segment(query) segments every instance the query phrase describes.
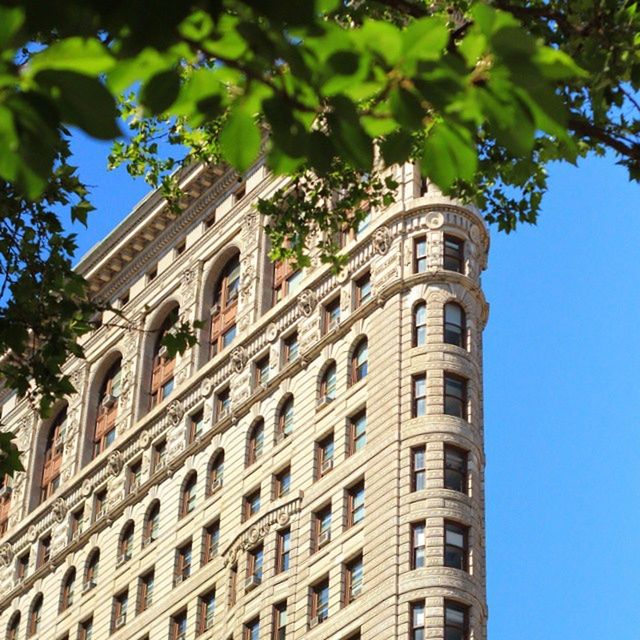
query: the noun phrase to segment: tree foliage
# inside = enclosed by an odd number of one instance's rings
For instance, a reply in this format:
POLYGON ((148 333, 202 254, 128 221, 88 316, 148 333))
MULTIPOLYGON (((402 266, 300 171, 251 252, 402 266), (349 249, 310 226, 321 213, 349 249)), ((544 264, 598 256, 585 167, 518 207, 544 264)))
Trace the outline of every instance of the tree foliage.
MULTIPOLYGON (((445 192, 478 204, 488 220, 509 233, 521 222, 535 223, 546 187, 546 166, 553 161, 573 162, 589 153, 612 152, 634 181, 640 178, 640 105, 636 97, 640 81, 639 18, 636 2, 615 0, 459 0, 428 2, 422 0, 194 1, 0 0, 0 201, 4 214, 0 227, 0 348, 7 353, 0 363, 2 382, 22 395, 34 393, 45 413, 54 398, 73 390, 61 367, 69 354, 83 355, 77 339, 90 328, 97 305, 70 266, 76 243, 53 210, 63 204, 72 218, 84 221, 92 207, 69 154, 69 129, 78 128, 95 138, 114 141, 110 162, 162 189, 173 207, 181 197, 174 171, 185 162, 229 163, 241 174, 263 154, 271 171, 292 177, 290 185, 258 208, 268 216, 275 257, 291 257, 304 264, 309 234, 318 228, 340 230, 357 224, 368 209, 391 201, 395 185, 380 174, 386 165, 412 160, 445 192)), ((321 247, 323 259, 337 267, 341 261, 331 240, 321 247)), ((184 349, 189 339, 188 326, 173 346, 184 349)))

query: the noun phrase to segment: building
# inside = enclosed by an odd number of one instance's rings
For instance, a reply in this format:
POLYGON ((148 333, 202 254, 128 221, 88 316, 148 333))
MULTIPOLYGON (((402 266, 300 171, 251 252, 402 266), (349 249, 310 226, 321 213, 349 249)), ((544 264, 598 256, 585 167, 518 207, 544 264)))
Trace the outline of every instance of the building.
POLYGON ((71 359, 67 368, 79 392, 58 406, 51 420, 40 421, 25 403, 5 396, 2 417, 17 436, 27 470, 0 490, 0 633, 9 639, 68 640, 260 639, 363 640, 407 639, 485 640, 486 621, 483 480, 482 335, 489 311, 479 284, 486 261, 489 239, 481 217, 424 185, 411 164, 394 169, 399 185, 397 203, 373 214, 343 241, 349 264, 337 277, 317 260, 302 272, 268 262, 265 232, 251 204, 283 184, 258 165, 240 181, 232 171, 195 167, 186 172, 183 184, 188 197, 181 215, 174 215, 154 192, 78 265, 97 296, 118 304, 125 318, 105 314, 101 326, 85 340, 86 361, 71 359), (203 320, 199 345, 171 360, 159 342, 178 317, 203 320))

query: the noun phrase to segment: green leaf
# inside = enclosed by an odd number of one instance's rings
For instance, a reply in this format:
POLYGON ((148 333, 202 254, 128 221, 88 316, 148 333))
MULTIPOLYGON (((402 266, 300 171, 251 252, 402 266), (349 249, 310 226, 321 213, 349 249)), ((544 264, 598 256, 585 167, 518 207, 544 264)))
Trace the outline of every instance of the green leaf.
POLYGON ((160 114, 164 112, 175 102, 180 90, 180 76, 174 68, 157 74, 147 81, 143 87, 140 98, 141 104, 147 108, 152 114, 160 114))
POLYGON ((386 164, 389 165, 400 163, 406 160, 411 152, 413 140, 411 135, 405 131, 397 131, 388 135, 380 144, 381 152, 386 164))
POLYGON ((0 104, 0 149, 5 150, 0 155, 0 175, 6 180, 10 182, 16 180, 18 169, 18 161, 19 139, 15 127, 12 113, 8 108, 0 104))
POLYGON ((334 144, 343 157, 355 167, 363 171, 369 171, 373 163, 373 148, 372 141, 361 125, 356 109, 352 102, 346 98, 339 96, 330 101, 333 109, 327 118, 331 131, 335 135, 334 144))
POLYGON ((21 27, 24 22, 25 17, 24 13, 24 9, 18 7, 14 8, 9 8, 5 6, 0 6, 0 50, 5 49, 13 37, 21 27))
POLYGON ((547 47, 539 47, 532 61, 541 69, 544 76, 549 79, 554 80, 558 80, 581 77, 582 78, 588 77, 588 73, 583 69, 567 54, 560 50, 547 47))
POLYGON ((217 33, 202 42, 202 46, 205 51, 215 56, 227 59, 236 59, 243 55, 247 49, 248 43, 238 30, 240 23, 238 18, 225 13, 220 18, 218 26, 217 33))
POLYGON ((402 33, 402 53, 404 58, 409 61, 418 60, 438 60, 441 56, 449 37, 449 32, 444 18, 437 16, 431 16, 412 21, 409 25, 402 33))
POLYGON ((354 41, 359 43, 363 47, 378 54, 384 60, 390 65, 394 65, 399 59, 402 48, 402 39, 400 31, 397 27, 387 22, 376 20, 366 19, 360 29, 353 32, 354 41))
POLYGON ((109 71, 115 64, 115 60, 107 48, 95 38, 70 37, 56 42, 34 56, 29 63, 29 72, 34 75, 44 70, 65 70, 94 76, 109 71))
POLYGON ((468 130, 452 122, 446 122, 440 121, 434 125, 428 134, 423 148, 422 161, 423 172, 430 176, 439 187, 447 191, 457 179, 470 181, 474 176, 477 166, 477 153, 471 135, 468 130))
POLYGON ((224 158, 240 172, 246 171, 256 159, 260 151, 261 137, 254 115, 245 109, 243 105, 235 104, 224 123, 220 135, 221 152, 224 158))
POLYGON ((122 93, 136 84, 145 82, 151 77, 170 68, 174 63, 166 57, 153 49, 147 48, 131 58, 119 61, 107 74, 107 86, 115 93, 122 93))
POLYGON ((391 91, 389 98, 389 103, 393 114, 400 124, 410 129, 421 129, 422 123, 425 113, 417 96, 413 93, 403 88, 398 88, 391 91))

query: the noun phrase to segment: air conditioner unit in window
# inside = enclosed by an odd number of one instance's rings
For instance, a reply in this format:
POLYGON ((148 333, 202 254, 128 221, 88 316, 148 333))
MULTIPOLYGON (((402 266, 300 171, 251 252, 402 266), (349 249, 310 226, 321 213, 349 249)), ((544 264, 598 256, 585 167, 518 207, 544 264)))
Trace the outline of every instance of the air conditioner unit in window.
POLYGON ((121 553, 118 557, 117 562, 117 566, 120 566, 127 562, 130 558, 130 556, 126 553, 121 553))
POLYGON ((322 547, 330 542, 331 538, 331 530, 327 530, 320 533, 318 539, 318 548, 322 547))
POLYGON ((221 490, 223 485, 223 481, 222 478, 217 478, 211 482, 210 489, 210 494, 216 493, 217 491, 221 490))
POLYGON ((284 432, 277 432, 275 438, 276 444, 283 442, 283 441, 290 435, 284 432))
POLYGON ((72 542, 76 542, 80 537, 82 533, 82 529, 83 528, 79 527, 73 532, 71 539, 72 542))
POLYGON ((106 507, 103 507, 96 511, 95 517, 95 521, 99 520, 105 517, 106 517, 107 511, 106 507))
POLYGON ((309 624, 309 629, 313 628, 319 624, 325 619, 319 616, 315 616, 310 619, 309 624))
POLYGON ((217 316, 220 312, 221 310, 220 303, 214 303, 211 308, 210 311, 212 317, 213 317, 217 316))
POLYGON ((154 467, 154 471, 159 471, 165 468, 167 463, 165 459, 161 459, 157 460, 154 467))
POLYGON ((218 551, 217 545, 216 545, 209 547, 207 557, 207 561, 211 561, 217 555, 218 551))
POLYGON ((165 346, 167 345, 161 345, 158 351, 158 357, 164 358, 167 357, 168 353, 168 348, 165 346))
POLYGON ((332 331, 338 329, 340 325, 340 320, 338 319, 334 319, 329 322, 329 323, 327 327, 327 332, 332 331))
POLYGON ((142 544, 142 546, 143 548, 147 546, 153 542, 154 540, 153 536, 150 535, 150 536, 143 537, 142 544))
POLYGON ((86 593, 95 587, 96 587, 96 581, 92 579, 87 579, 83 584, 82 593, 86 593))
POLYGON ((0 498, 8 497, 11 495, 12 491, 12 487, 11 487, 7 485, 3 485, 0 489, 0 498))
POLYGON ((115 619, 114 626, 115 629, 118 629, 125 625, 126 621, 126 613, 122 614, 115 619))
POLYGON ((118 398, 113 394, 112 393, 108 393, 102 398, 101 402, 101 406, 108 409, 112 407, 116 404, 118 398))
POLYGON ((175 586, 186 580, 187 576, 183 574, 178 574, 174 576, 174 582, 173 580, 174 586, 175 586))
POLYGON ((59 435, 54 441, 53 443, 53 447, 56 453, 58 453, 62 452, 63 448, 63 444, 64 444, 62 439, 59 435))
POLYGON ((362 589, 362 583, 358 583, 353 585, 351 590, 351 594, 350 594, 352 599, 357 597, 361 593, 362 589))
POLYGON ((324 474, 332 470, 333 466, 333 459, 327 459, 322 462, 321 469, 321 473, 324 474))
POLYGON ((257 574, 253 574, 248 577, 245 582, 245 591, 249 591, 255 588, 260 585, 262 580, 261 576, 257 574))

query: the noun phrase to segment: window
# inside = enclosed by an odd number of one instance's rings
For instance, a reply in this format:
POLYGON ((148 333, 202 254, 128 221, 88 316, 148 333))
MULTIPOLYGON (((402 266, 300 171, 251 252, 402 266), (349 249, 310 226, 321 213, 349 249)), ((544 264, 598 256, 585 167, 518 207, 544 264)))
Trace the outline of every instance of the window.
POLYGON ((258 584, 262 581, 263 571, 264 549, 262 544, 261 544, 247 553, 247 569, 246 573, 247 577, 247 587, 258 584))
POLYGON ((0 475, 0 536, 4 535, 8 529, 8 524, 9 512, 11 504, 12 486, 12 478, 8 474, 0 475))
POLYGON ((244 624, 243 629, 243 640, 259 640, 259 618, 256 618, 244 624))
POLYGON ((7 629, 7 640, 18 640, 19 629, 21 614, 20 616, 20 612, 15 612, 9 622, 7 629))
POLYGON ((42 594, 36 595, 29 611, 27 633, 27 637, 31 637, 39 632, 41 625, 41 619, 43 598, 42 594))
POLYGON ((126 493, 130 494, 135 491, 140 487, 142 480, 142 466, 141 461, 136 461, 138 462, 133 463, 127 468, 126 477, 126 493))
POLYGON ((445 445, 444 450, 444 484, 445 488, 461 492, 466 494, 468 491, 468 452, 451 445, 445 445))
POLYGON ((174 385, 174 379, 175 357, 169 357, 168 351, 167 347, 163 345, 163 340, 172 330, 178 321, 179 311, 176 306, 167 316, 157 333, 153 351, 150 395, 149 408, 151 409, 156 406, 166 398, 172 392, 174 385))
POLYGON ((93 458, 97 457, 103 451, 114 442, 116 435, 116 421, 118 414, 119 400, 121 393, 121 358, 118 358, 110 368, 103 381, 98 396, 98 401, 96 419, 93 442, 93 458))
POLYGON ((468 528, 452 521, 445 521, 444 525, 445 535, 444 558, 444 565, 448 567, 459 569, 464 571, 468 571, 468 528))
POLYGON ((331 433, 315 443, 315 450, 316 466, 315 464, 316 479, 319 479, 328 473, 333 469, 334 459, 334 435, 332 431, 331 433))
POLYGON ((238 188, 235 192, 233 196, 233 202, 234 204, 239 202, 246 194, 246 182, 243 182, 238 188))
POLYGON ((237 254, 227 262, 215 286, 211 310, 210 347, 211 358, 232 343, 236 335, 236 324, 237 308, 240 278, 240 258, 237 254))
POLYGON ((445 640, 468 640, 469 634, 469 607, 460 603, 448 600, 444 600, 445 616, 445 640))
POLYGON ((134 523, 130 520, 123 528, 120 536, 118 548, 118 564, 121 564, 131 559, 133 552, 134 528, 134 523))
POLYGON ((237 597, 237 582, 238 568, 236 563, 230 567, 229 590, 229 605, 230 607, 235 605, 237 597))
POLYGON ((276 537, 276 573, 280 573, 289 569, 290 563, 290 555, 291 535, 290 528, 277 532, 276 537))
POLYGON ((187 611, 185 610, 175 614, 171 618, 169 640, 185 640, 187 631, 187 611))
POLYGON ((423 568, 425 565, 425 535, 426 523, 423 521, 411 524, 411 569, 423 568))
POLYGON ((320 386, 320 393, 319 402, 321 405, 332 402, 336 396, 336 366, 333 362, 327 366, 322 376, 320 386))
POLYGON ((421 374, 412 376, 412 417, 418 417, 425 416, 427 411, 426 384, 426 374, 421 374))
POLYGON ((60 602, 59 611, 62 612, 69 608, 73 604, 74 598, 74 593, 76 574, 76 570, 72 567, 67 573, 64 578, 62 584, 60 602))
POLYGON ((204 222, 204 226, 205 230, 209 229, 215 224, 216 220, 216 210, 214 209, 205 220, 204 222))
POLYGON ((100 549, 95 549, 89 555, 85 569, 83 592, 89 591, 97 585, 98 573, 99 569, 100 553, 100 549))
POLYGON ((289 493, 291 486, 291 470, 290 466, 288 466, 274 476, 274 497, 277 499, 285 496, 289 493))
POLYGON ((185 580, 191 575, 192 553, 192 547, 191 540, 176 550, 176 555, 174 575, 174 586, 185 580))
POLYGON ((284 349, 283 354, 283 361, 285 365, 286 365, 296 360, 299 354, 298 333, 294 332, 283 340, 283 345, 284 349))
POLYGON ((147 272, 146 277, 147 284, 153 281, 157 276, 158 271, 157 269, 157 265, 154 266, 154 267, 147 272))
POLYGON ((254 515, 259 512, 260 506, 260 488, 243 497, 243 521, 248 519, 254 515))
POLYGON ((452 344, 466 349, 466 318, 465 313, 461 306, 456 303, 447 303, 444 307, 444 325, 443 330, 444 338, 444 342, 448 344, 452 344))
POLYGON ((363 520, 365 513, 365 488, 364 481, 361 481, 348 490, 347 511, 347 527, 353 526, 359 523, 363 520))
POLYGON ((154 569, 152 569, 141 576, 138 583, 138 612, 142 612, 148 609, 152 605, 153 600, 155 573, 154 569))
POLYGON ((187 477, 183 485, 181 495, 180 509, 179 516, 184 517, 195 510, 196 502, 197 476, 196 472, 192 472, 187 477))
POLYGON ((413 346, 417 347, 426 345, 427 329, 426 321, 427 315, 427 305, 423 302, 416 304, 413 310, 413 346))
POLYGON ((355 308, 359 307, 371 299, 372 294, 370 274, 368 272, 355 281, 355 308))
POLYGON ((352 455, 363 448, 366 443, 366 434, 367 420, 366 411, 364 410, 349 418, 348 425, 348 433, 347 454, 352 455))
POLYGON ((337 329, 340 321, 340 299, 339 297, 329 302, 323 307, 322 330, 322 334, 325 335, 337 329))
POLYGON ((264 439, 264 422, 261 418, 251 429, 248 442, 246 466, 249 466, 255 463, 262 454, 263 453, 264 439))
POLYGON ((83 530, 85 513, 84 506, 71 513, 70 521, 71 535, 71 539, 73 540, 79 537, 83 530))
POLYGON ((424 446, 413 448, 411 452, 411 461, 412 481, 411 486, 413 491, 420 491, 426 489, 426 450, 424 446))
POLYGON ((268 354, 257 361, 255 365, 255 382, 256 386, 264 386, 268 383, 270 371, 270 365, 269 356, 268 354))
POLYGON ((212 457, 209 467, 207 492, 209 496, 223 487, 224 464, 224 451, 220 451, 212 457))
POLYGON ((229 387, 217 392, 215 401, 216 417, 217 420, 221 420, 230 413, 231 407, 231 399, 229 387))
POLYGON ((160 504, 158 501, 154 501, 148 510, 144 521, 142 546, 144 547, 158 539, 159 529, 160 504))
POLYGON ((275 605, 274 604, 273 613, 273 619, 272 640, 286 640, 287 611, 287 607, 286 600, 275 605))
POLYGON ((344 566, 344 575, 343 606, 347 605, 357 598, 361 594, 363 579, 363 558, 361 554, 344 566))
POLYGON ((456 416, 466 420, 467 418, 467 380, 457 375, 445 372, 444 377, 444 413, 448 415, 456 416))
POLYGON ((311 588, 311 597, 310 628, 322 622, 328 618, 329 612, 329 582, 328 578, 326 578, 311 588))
POLYGON ((217 520, 203 529, 203 546, 202 544, 203 552, 202 563, 203 565, 212 560, 218 553, 220 534, 220 525, 219 520, 217 520))
POLYGON ((368 343, 366 339, 364 339, 358 343, 353 352, 351 359, 350 384, 354 384, 366 377, 368 372, 368 343))
POLYGON ((177 257, 181 255, 185 252, 186 248, 186 240, 187 239, 183 240, 174 247, 174 256, 177 257))
POLYGON ((29 559, 30 555, 28 551, 18 557, 16 571, 16 576, 19 581, 25 578, 28 572, 29 563, 29 559))
POLYGON ((39 568, 48 562, 50 558, 51 548, 51 534, 49 534, 40 539, 38 547, 38 551, 36 559, 36 569, 39 568))
POLYGON ((41 478, 39 502, 41 503, 48 499, 58 489, 60 482, 60 469, 62 461, 64 428, 66 422, 67 412, 66 408, 59 412, 49 427, 45 446, 43 466, 41 478))
POLYGON ((427 271, 427 246, 426 237, 419 237, 414 240, 414 273, 423 273, 427 271))
POLYGON ((93 617, 91 617, 79 623, 78 633, 77 640, 92 640, 93 634, 93 617))
POLYGON ((152 458, 151 463, 152 473, 156 472, 162 469, 166 466, 166 440, 162 439, 153 445, 152 450, 152 458))
POLYGON ((332 514, 331 505, 329 504, 313 514, 313 546, 312 551, 316 551, 321 548, 329 542, 331 538, 331 524, 332 514))
POLYGON ((119 309, 123 309, 128 303, 130 299, 130 290, 127 290, 119 299, 119 309))
POLYGON ((280 409, 278 416, 278 420, 276 436, 276 443, 291 435, 294 424, 294 407, 293 398, 289 397, 284 403, 280 409))
POLYGON ((126 623, 128 604, 128 589, 115 596, 113 600, 112 615, 112 632, 123 627, 126 623))
POLYGON ((96 492, 94 496, 93 511, 93 521, 95 522, 101 518, 106 515, 107 505, 107 489, 105 488, 96 492))
POLYGON ((444 269, 461 273, 464 273, 464 243, 461 239, 448 235, 444 235, 444 269))
POLYGON ((195 413, 190 416, 189 421, 189 428, 188 433, 187 444, 190 444, 194 442, 199 439, 202 434, 204 425, 204 413, 202 409, 195 413))
POLYGON ((290 293, 294 292, 299 286, 302 276, 302 270, 298 269, 294 269, 294 259, 286 259, 273 263, 273 285, 272 304, 274 305, 281 301, 290 293))
POLYGON ((425 608, 424 603, 413 603, 411 606, 410 633, 410 640, 425 640, 426 635, 425 622, 425 608))
POLYGON ((214 589, 198 597, 196 628, 196 635, 200 635, 213 628, 213 620, 215 612, 215 606, 216 602, 214 589))

